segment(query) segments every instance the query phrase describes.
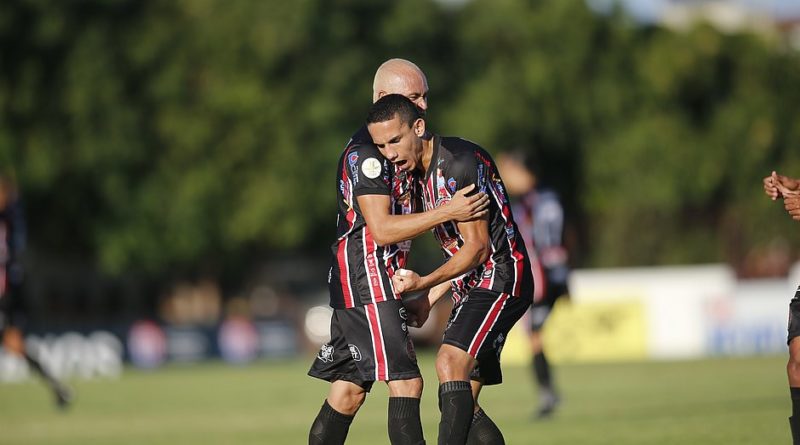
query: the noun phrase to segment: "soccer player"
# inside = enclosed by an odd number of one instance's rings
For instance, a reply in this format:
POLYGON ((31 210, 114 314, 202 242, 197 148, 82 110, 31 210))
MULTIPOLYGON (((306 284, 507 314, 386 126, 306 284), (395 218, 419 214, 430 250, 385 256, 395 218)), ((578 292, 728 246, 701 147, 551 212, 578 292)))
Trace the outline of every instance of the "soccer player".
POLYGON ((498 157, 498 164, 510 194, 517 195, 516 203, 512 206, 517 223, 526 245, 537 285, 534 295, 534 304, 530 311, 530 340, 532 355, 532 370, 538 387, 539 405, 534 416, 540 419, 549 417, 558 406, 560 399, 554 383, 553 372, 545 354, 541 332, 558 298, 568 295, 568 253, 562 242, 564 219, 564 211, 557 194, 554 190, 537 186, 535 174, 525 164, 518 154, 507 153, 498 157))
MULTIPOLYGON (((331 324, 331 341, 321 348, 308 374, 331 383, 328 396, 309 430, 309 444, 344 444, 351 423, 375 381, 385 381, 389 389, 389 437, 392 445, 425 444, 419 414, 419 405, 423 384, 407 326, 424 322, 424 318, 417 318, 414 302, 403 302, 391 283, 392 276, 405 265, 410 243, 406 242, 439 224, 452 220, 464 221, 485 216, 489 198, 484 194, 468 194, 472 188, 460 190, 449 204, 428 212, 416 213, 417 194, 413 177, 389 163, 372 144, 366 129, 362 128, 350 139, 338 162, 336 184, 338 205, 337 238, 332 247, 332 265, 329 275, 330 304, 334 309, 331 324), (406 305, 413 313, 408 315, 406 305)), ((412 62, 393 58, 378 69, 373 86, 373 101, 389 93, 403 94, 423 111, 427 106, 427 84, 424 74, 412 62)))
POLYGON ((440 284, 450 282, 454 306, 436 360, 441 415, 438 444, 486 443, 503 444, 504 440, 501 431, 479 406, 478 399, 482 386, 501 383, 500 354, 509 329, 523 315, 532 302, 533 282, 530 264, 523 241, 515 223, 503 183, 489 154, 478 145, 459 138, 441 137, 427 132, 425 122, 412 102, 400 95, 388 95, 374 103, 367 120, 369 133, 381 153, 401 171, 417 173, 421 179, 423 202, 426 210, 432 211, 456 198, 456 191, 470 184, 490 196, 489 214, 481 219, 461 222, 448 222, 435 226, 434 233, 446 257, 444 264, 426 276, 405 269, 395 274, 392 280, 398 293, 432 289, 427 298, 431 306, 445 294, 440 284))
POLYGON ((21 257, 25 244, 25 220, 16 185, 9 176, 0 174, 0 337, 3 341, 3 347, 5 351, 16 354, 24 358, 29 366, 42 377, 52 392, 58 408, 64 409, 71 403, 71 392, 60 382, 28 351, 23 338, 24 318, 23 304, 20 293, 23 276, 21 257))
MULTIPOLYGON (((792 404, 792 415, 789 420, 794 445, 800 445, 800 285, 789 304, 789 316, 787 341, 789 348, 789 357, 787 365, 787 372, 792 404)), ((784 198, 784 206, 793 219, 800 220, 800 183, 800 179, 791 178, 786 176, 780 175, 773 171, 771 175, 764 178, 762 182, 766 194, 773 200, 784 198)))

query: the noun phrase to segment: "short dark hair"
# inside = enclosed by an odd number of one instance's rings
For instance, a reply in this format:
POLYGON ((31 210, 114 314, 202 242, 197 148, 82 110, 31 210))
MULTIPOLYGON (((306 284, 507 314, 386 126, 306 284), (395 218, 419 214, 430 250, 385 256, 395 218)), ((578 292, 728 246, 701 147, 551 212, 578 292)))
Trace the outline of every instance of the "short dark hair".
POLYGON ((406 123, 411 127, 415 121, 421 117, 419 110, 413 102, 405 96, 398 94, 391 94, 384 96, 373 104, 367 118, 367 125, 375 123, 385 122, 394 119, 395 115, 399 116, 402 122, 406 123))

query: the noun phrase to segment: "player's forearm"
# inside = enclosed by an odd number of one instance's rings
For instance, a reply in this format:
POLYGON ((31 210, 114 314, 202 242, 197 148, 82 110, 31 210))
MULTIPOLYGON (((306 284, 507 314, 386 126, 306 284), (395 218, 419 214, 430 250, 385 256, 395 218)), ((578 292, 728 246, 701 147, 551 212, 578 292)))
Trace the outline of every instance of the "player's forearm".
POLYGON ((489 253, 489 246, 480 243, 466 242, 447 262, 429 274, 420 278, 420 284, 423 289, 428 289, 462 275, 484 263, 488 257, 489 253))
POLYGON ((428 294, 428 298, 429 306, 432 307, 450 290, 450 281, 445 281, 431 288, 428 294))
POLYGON ((373 226, 368 226, 376 242, 380 245, 385 245, 397 243, 415 238, 428 231, 434 227, 445 222, 449 221, 449 215, 444 208, 440 207, 429 211, 404 215, 387 215, 381 219, 373 226))

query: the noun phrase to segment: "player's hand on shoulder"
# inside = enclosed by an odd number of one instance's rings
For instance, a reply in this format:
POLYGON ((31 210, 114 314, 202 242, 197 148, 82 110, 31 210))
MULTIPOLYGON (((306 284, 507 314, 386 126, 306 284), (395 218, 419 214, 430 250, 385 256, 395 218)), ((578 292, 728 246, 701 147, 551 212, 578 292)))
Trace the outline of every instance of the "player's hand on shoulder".
POLYGON ((470 184, 456 191, 447 205, 451 216, 450 220, 463 222, 470 221, 481 218, 488 214, 489 196, 484 192, 475 193, 469 196, 466 196, 475 190, 475 184, 470 184))

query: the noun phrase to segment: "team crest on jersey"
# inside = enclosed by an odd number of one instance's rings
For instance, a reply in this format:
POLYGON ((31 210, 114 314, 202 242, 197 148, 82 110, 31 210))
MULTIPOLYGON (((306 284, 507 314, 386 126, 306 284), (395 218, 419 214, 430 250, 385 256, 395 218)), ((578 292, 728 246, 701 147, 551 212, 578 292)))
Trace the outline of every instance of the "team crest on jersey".
POLYGON ((318 359, 324 362, 329 363, 333 362, 334 358, 334 350, 333 346, 329 344, 324 344, 321 348, 317 356, 318 359))
POLYGON ((366 177, 370 179, 374 179, 381 175, 382 167, 381 162, 375 158, 367 158, 362 162, 361 167, 362 172, 366 177))
POLYGON ((452 193, 456 191, 457 181, 452 177, 448 179, 447 184, 448 187, 451 192, 452 193))
POLYGON ((357 362, 362 360, 362 355, 359 349, 356 345, 352 344, 348 344, 348 347, 350 351, 352 357, 354 361, 358 361, 357 362))

